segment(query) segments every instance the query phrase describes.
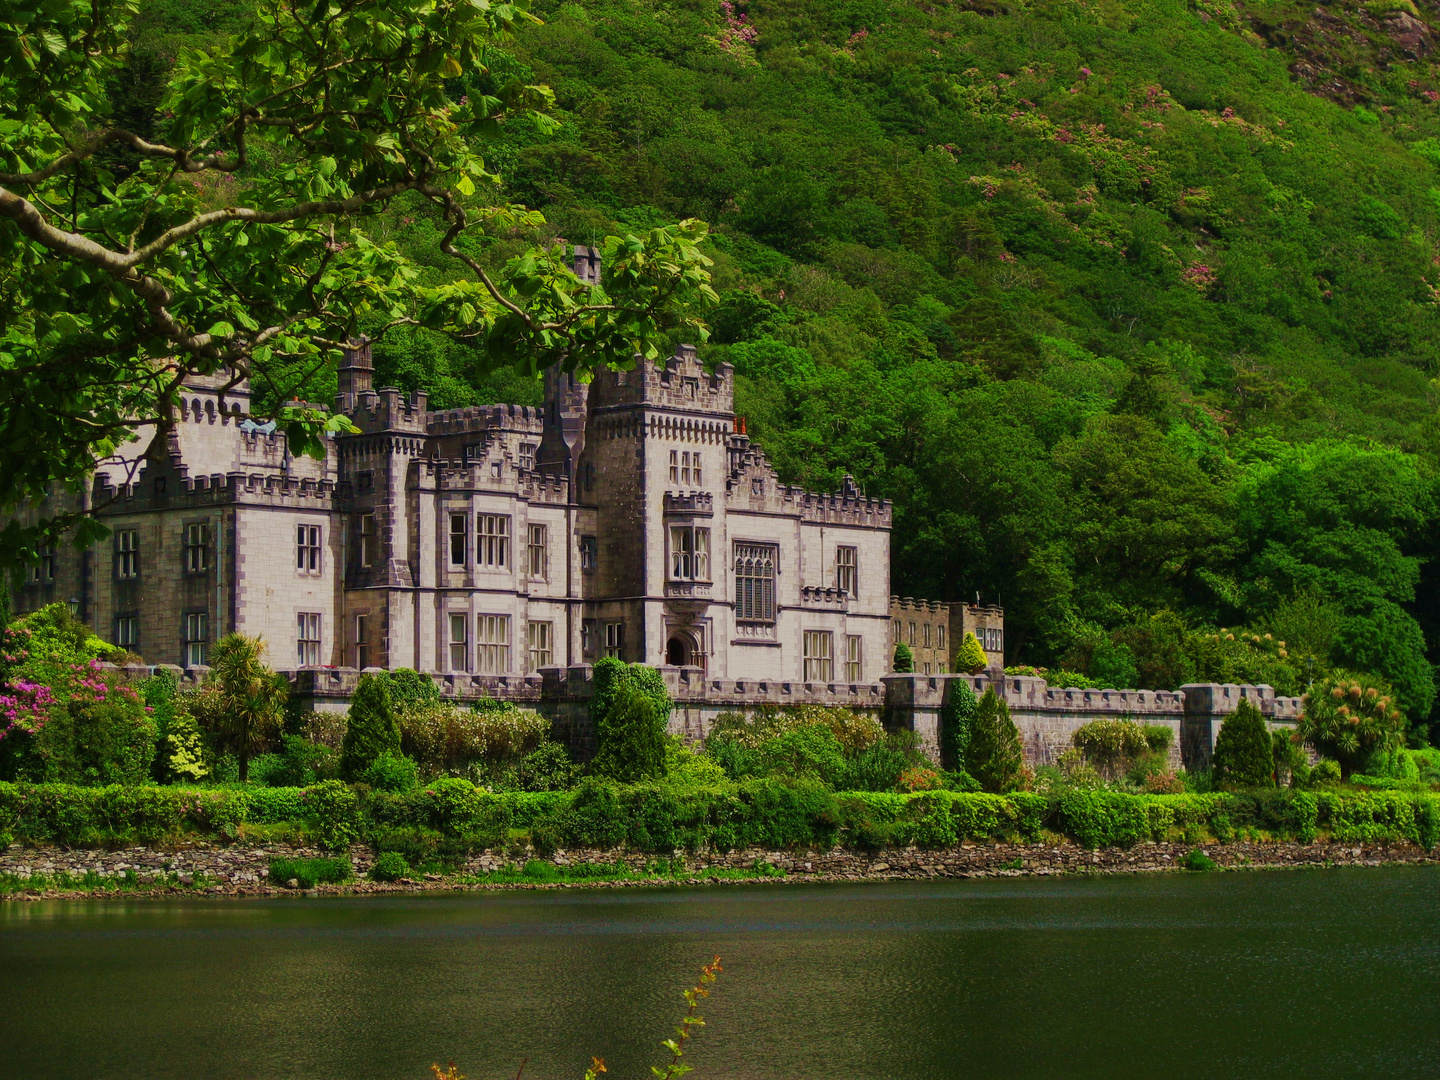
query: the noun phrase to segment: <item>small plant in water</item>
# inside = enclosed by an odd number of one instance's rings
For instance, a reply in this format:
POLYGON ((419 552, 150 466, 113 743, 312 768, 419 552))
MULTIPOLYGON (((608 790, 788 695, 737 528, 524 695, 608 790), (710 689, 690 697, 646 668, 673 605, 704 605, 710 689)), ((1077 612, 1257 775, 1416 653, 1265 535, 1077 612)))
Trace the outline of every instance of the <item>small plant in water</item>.
MULTIPOLYGON (((701 969, 698 983, 683 993, 688 1007, 681 1019, 674 1038, 664 1040, 661 1044, 670 1054, 670 1060, 661 1066, 652 1066, 651 1073, 658 1080, 676 1080, 692 1070, 683 1061, 687 1042, 692 1037, 693 1029, 703 1027, 705 1022, 698 1012, 699 1000, 709 995, 711 986, 722 971, 720 957, 716 956, 712 962, 701 969)), ((432 1064, 431 1068, 434 1080, 466 1080, 452 1061, 444 1070, 437 1064, 432 1064)), ((608 1071, 602 1057, 592 1057, 592 1064, 585 1073, 584 1080, 597 1080, 599 1075, 608 1071)), ((521 1060, 514 1080, 520 1080, 529 1058, 521 1060)))

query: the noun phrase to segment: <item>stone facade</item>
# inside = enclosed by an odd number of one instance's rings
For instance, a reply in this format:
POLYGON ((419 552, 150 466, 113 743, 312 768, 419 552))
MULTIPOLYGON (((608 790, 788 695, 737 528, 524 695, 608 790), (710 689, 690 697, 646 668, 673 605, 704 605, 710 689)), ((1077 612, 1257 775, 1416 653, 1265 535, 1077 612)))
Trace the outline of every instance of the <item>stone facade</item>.
POLYGON ((944 603, 908 597, 891 596, 890 601, 891 633, 889 647, 892 660, 896 646, 902 643, 911 649, 916 675, 942 675, 954 671, 954 659, 967 633, 974 633, 986 654, 988 671, 1004 671, 1004 613, 1001 607, 944 603))
POLYGON ((611 657, 684 670, 691 681, 777 681, 848 687, 838 697, 880 693, 877 681, 889 668, 889 502, 865 497, 848 477, 840 493, 816 494, 784 484, 735 420, 730 366, 707 372, 687 345, 661 365, 601 372, 588 384, 556 370, 546 374, 546 407, 493 406, 430 411, 425 394, 373 389, 369 345, 359 342, 340 365, 337 407, 361 432, 330 440, 325 461, 293 458, 272 425, 251 420, 245 383, 223 391, 225 375, 187 382, 176 432, 160 463, 117 458, 100 463, 86 500, 115 534, 101 546, 51 553, 14 598, 18 613, 66 600, 103 635, 154 662, 203 667, 210 644, 231 630, 265 636, 276 668, 409 667, 450 677, 519 680, 611 657))

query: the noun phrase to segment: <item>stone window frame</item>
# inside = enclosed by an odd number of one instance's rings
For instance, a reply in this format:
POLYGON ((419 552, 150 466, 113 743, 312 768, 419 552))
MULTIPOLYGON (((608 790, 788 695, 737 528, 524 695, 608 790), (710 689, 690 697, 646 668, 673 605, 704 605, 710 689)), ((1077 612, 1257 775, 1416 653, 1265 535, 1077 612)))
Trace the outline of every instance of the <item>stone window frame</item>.
POLYGON ((208 571, 209 565, 210 530, 208 522, 185 522, 182 527, 182 572, 187 575, 203 574, 208 571))
POLYGON ((481 512, 476 515, 475 563, 479 568, 498 571, 507 569, 509 565, 509 547, 511 535, 511 515, 481 512))
POLYGON ((511 665, 510 615, 497 613, 483 613, 476 616, 475 672, 488 675, 504 675, 509 673, 511 665))
POLYGON ((56 560, 55 547, 46 545, 38 548, 39 560, 26 568, 26 583, 31 585, 50 584, 55 580, 56 560))
POLYGON ((469 536, 469 526, 470 514, 466 511, 449 513, 448 549, 449 553, 448 564, 450 568, 464 568, 468 562, 469 536))
POLYGON ((667 533, 667 581, 711 583, 711 531, 709 527, 690 524, 670 524, 667 533))
POLYGON ((114 618, 115 630, 115 644, 130 651, 138 651, 139 641, 139 617, 137 611, 118 612, 114 618))
POLYGON ((373 511, 359 512, 356 527, 356 544, 358 565, 363 569, 367 569, 375 565, 378 549, 377 515, 373 511))
POLYGON ((538 444, 527 441, 519 442, 518 453, 519 467, 523 470, 534 471, 538 444))
POLYGON ((323 525, 301 522, 296 524, 296 573, 306 576, 320 576, 323 572, 323 525))
POLYGON ((582 535, 579 539, 579 559, 581 572, 592 573, 597 569, 598 559, 598 537, 593 535, 582 535))
POLYGON ((182 665, 186 669, 205 665, 208 653, 209 635, 208 609, 186 610, 182 615, 181 635, 182 639, 182 665))
POLYGON ((835 566, 836 576, 836 588, 845 595, 853 597, 858 596, 858 545, 837 545, 835 566))
POLYGON ((526 566, 527 576, 533 580, 548 581, 549 552, 548 541, 548 526, 544 523, 527 523, 526 566))
POLYGON ((370 648, 369 633, 369 624, 370 612, 355 613, 353 625, 354 629, 354 636, 353 645, 355 652, 355 665, 358 670, 364 670, 368 665, 370 648))
POLYGON ((582 658, 595 656, 597 647, 597 620, 591 619, 582 619, 580 630, 580 642, 582 658))
POLYGON ((863 678, 863 636, 858 634, 846 634, 846 654, 845 658, 846 682, 853 684, 861 682, 863 678))
POLYGON ((139 528, 116 529, 114 536, 114 575, 116 580, 137 580, 141 573, 139 534, 139 528))
POLYGON ((543 667, 553 666, 555 645, 554 622, 549 620, 526 620, 527 671, 536 673, 543 667))
POLYGON ((816 629, 807 629, 802 631, 802 643, 803 683, 829 683, 834 681, 834 632, 830 630, 816 629))
POLYGON ((297 663, 300 667, 321 667, 323 618, 322 612, 297 612, 297 635, 296 639, 297 663))
POLYGON ((733 545, 733 561, 735 584, 735 617, 738 622, 775 623, 778 614, 777 589, 780 555, 779 544, 767 541, 753 541, 736 539, 733 545), (762 572, 754 574, 755 563, 762 572), (768 573, 763 572, 768 561, 768 573))
POLYGON ((612 657, 624 660, 624 620, 609 620, 604 623, 604 639, 602 645, 602 652, 604 657, 612 657))
POLYGON ((447 615, 446 652, 447 670, 454 673, 467 673, 470 669, 469 629, 469 614, 465 611, 448 611, 447 615))

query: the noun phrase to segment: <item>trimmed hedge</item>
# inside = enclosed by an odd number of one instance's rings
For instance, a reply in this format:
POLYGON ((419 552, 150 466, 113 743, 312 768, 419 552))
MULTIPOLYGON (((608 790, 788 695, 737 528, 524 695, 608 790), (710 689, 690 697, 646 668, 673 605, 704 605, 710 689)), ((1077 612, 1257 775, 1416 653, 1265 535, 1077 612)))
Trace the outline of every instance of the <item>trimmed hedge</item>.
POLYGON ((542 853, 568 847, 617 847, 667 853, 679 849, 828 847, 837 843, 871 849, 911 844, 939 848, 967 841, 1036 840, 1047 827, 1090 847, 1125 846, 1208 830, 1224 842, 1241 830, 1261 830, 1273 836, 1312 841, 1322 830, 1341 842, 1412 842, 1432 849, 1440 840, 1440 793, 1406 791, 1302 791, 1278 789, 1241 793, 1143 795, 1075 788, 1057 796, 930 791, 911 794, 832 791, 819 782, 760 779, 706 788, 675 787, 661 783, 620 784, 593 777, 569 792, 489 793, 462 779, 446 778, 409 792, 370 791, 331 780, 308 788, 79 787, 60 784, 0 783, 0 839, 77 846, 152 840, 192 831, 232 839, 244 822, 301 824, 332 849, 363 839, 381 850, 405 850, 413 863, 426 853, 503 846, 527 836, 542 853))

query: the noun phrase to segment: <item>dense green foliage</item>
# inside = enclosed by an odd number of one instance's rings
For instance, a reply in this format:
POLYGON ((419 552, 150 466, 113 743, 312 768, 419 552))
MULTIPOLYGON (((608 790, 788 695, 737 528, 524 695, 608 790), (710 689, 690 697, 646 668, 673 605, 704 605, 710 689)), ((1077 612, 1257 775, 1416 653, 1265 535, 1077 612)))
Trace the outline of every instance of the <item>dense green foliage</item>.
POLYGON ((1261 712, 1247 699, 1242 699, 1233 713, 1224 720, 1214 746, 1212 772, 1215 786, 1248 788, 1272 786, 1275 765, 1273 740, 1261 712))
POLYGON ((975 694, 968 684, 957 680, 947 684, 947 697, 942 704, 940 719, 940 739, 941 763, 949 769, 962 768, 966 752, 970 741, 972 726, 978 704, 975 694))
MULTIPOLYGON (((893 591, 945 600, 1004 600, 1007 661, 1074 672, 1064 683, 1175 688, 1187 681, 1261 681, 1295 694, 1336 666, 1385 678, 1417 739, 1433 715, 1440 602, 1436 487, 1440 329, 1434 268, 1440 224, 1438 68, 1395 47, 1395 20, 1367 7, 1313 9, 1296 3, 1172 5, 1142 0, 1103 9, 1057 0, 1012 7, 786 0, 734 4, 540 0, 513 39, 437 85, 424 79, 409 102, 497 100, 525 85, 552 87, 554 125, 520 109, 464 137, 500 179, 495 195, 545 212, 474 231, 467 253, 494 271, 538 241, 588 242, 694 216, 708 220, 717 305, 705 359, 735 364, 738 409, 785 479, 832 490, 846 471, 895 504, 893 591), (1291 71, 1296 46, 1318 34, 1330 44, 1291 71)), ((256 0, 141 0, 126 57, 105 86, 107 108, 147 135, 171 131, 165 86, 183 46, 217 42, 253 20, 256 0)), ((504 399, 538 403, 539 384, 514 370, 497 370, 487 341, 405 324, 376 341, 379 382, 426 389, 441 408, 504 399)), ((447 290, 456 272, 436 251, 449 219, 437 203, 402 195, 385 211, 344 223, 416 271, 415 289, 447 290)), ((255 141, 255 166, 234 185, 250 193, 262 167, 268 190, 312 184, 324 161, 255 141)), ((329 400, 334 375, 283 363, 258 389, 271 408, 295 386, 310 400, 329 400)), ((391 314, 378 304, 351 324, 377 336, 391 314)), ((346 262, 336 295, 348 305, 356 286, 346 262)), ((120 171, 150 167, 118 153, 120 171)), ((345 259, 377 258, 356 242, 345 259)))
POLYGON ((563 847, 617 847, 668 854, 678 849, 715 849, 908 845, 939 847, 972 840, 1033 840, 1049 829, 1088 846, 1127 846, 1148 840, 1228 841, 1265 836, 1309 842, 1326 835, 1339 842, 1405 841, 1432 848, 1440 841, 1440 796, 1432 792, 1275 790, 1236 794, 1149 795, 1078 789, 1050 795, 931 791, 912 794, 832 791, 813 781, 754 780, 695 788, 652 783, 625 785, 595 778, 566 793, 487 793, 457 778, 407 793, 371 792, 363 796, 333 781, 313 788, 213 791, 164 788, 83 787, 0 783, 0 837, 83 846, 171 837, 184 833, 231 835, 254 824, 295 822, 333 849, 363 839, 380 852, 398 851, 410 866, 482 848, 500 848, 530 840, 541 852, 563 847))
POLYGON ((1392 751, 1400 741, 1403 728, 1401 716, 1384 683, 1369 677, 1338 671, 1333 678, 1317 684, 1306 696, 1304 713, 1297 727, 1297 736, 1320 753, 1339 763, 1343 775, 1347 775, 1377 752, 1392 751))
MULTIPOLYGON (((139 436, 166 444, 183 380, 190 375, 248 375, 262 385, 294 451, 323 456, 325 435, 355 428, 345 419, 302 405, 289 394, 335 357, 363 318, 429 328, 473 346, 484 366, 509 365, 533 373, 556 362, 573 371, 655 357, 667 329, 683 326, 704 340, 693 312, 715 297, 697 245, 707 230, 695 221, 608 238, 599 287, 582 290, 554 233, 530 236, 497 261, 485 235, 540 230, 544 220, 502 193, 491 146, 507 121, 520 120, 542 141, 554 131, 548 91, 493 70, 489 53, 527 14, 525 3, 479 4, 446 0, 340 0, 319 9, 264 0, 218 13, 234 33, 157 57, 131 43, 148 26, 168 30, 204 19, 208 5, 155 3, 138 22, 139 0, 52 0, 30 9, 0 9, 0 455, 0 514, 49 494, 53 481, 81 491, 94 461, 139 436), (380 235, 373 219, 398 199, 428 207, 433 230, 424 255, 450 263, 445 281, 421 282, 422 267, 380 235), (173 25, 165 14, 189 7, 173 25)), ((92 543, 106 532, 85 506, 51 506, 40 524, 5 523, 0 565, 12 570, 70 531, 92 543)))
MULTIPOLYGON (((877 720, 846 709, 805 706, 782 710, 762 710, 751 718, 737 712, 718 715, 704 743, 705 758, 718 767, 718 775, 736 781, 765 778, 781 780, 807 779, 821 782, 832 789, 888 792, 922 790, 945 786, 968 791, 977 785, 961 770, 940 774, 922 752, 913 731, 886 731, 877 720)), ((691 770, 696 780, 706 781, 699 759, 692 759, 691 770)))
POLYGON ((475 780, 498 781, 508 769, 527 767, 531 773, 537 770, 537 761, 524 766, 530 755, 542 749, 551 726, 547 720, 535 713, 523 710, 512 704, 489 701, 484 708, 465 709, 439 700, 413 702, 398 711, 402 751, 416 762, 423 777, 463 775, 475 780))
POLYGON ((594 667, 594 689, 590 704, 590 716, 596 732, 597 750, 592 766, 595 772, 624 782, 657 777, 664 772, 666 731, 672 704, 660 673, 657 669, 608 657, 600 660, 594 667))
POLYGON ((987 792, 1002 793, 1017 787, 1024 762, 1019 733, 1009 713, 1008 706, 992 689, 987 689, 976 708, 964 754, 965 769, 987 792))
POLYGON ((264 640, 232 632, 217 641, 210 656, 212 673, 219 698, 215 712, 217 731, 237 754, 239 779, 243 782, 248 778, 248 766, 253 747, 278 725, 288 696, 289 684, 285 677, 268 668, 263 659, 266 648, 264 640))
POLYGON ((401 750, 401 735, 390 696, 389 681, 384 675, 368 674, 360 677, 349 710, 347 723, 341 749, 341 769, 345 777, 358 778, 378 758, 384 753, 399 754, 401 750))
POLYGON ((308 889, 322 883, 340 883, 350 880, 354 875, 353 868, 347 858, 273 858, 269 864, 269 880, 272 884, 285 885, 293 881, 298 888, 308 889))

